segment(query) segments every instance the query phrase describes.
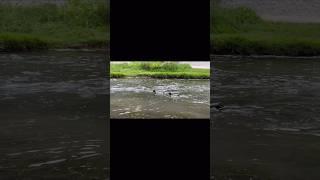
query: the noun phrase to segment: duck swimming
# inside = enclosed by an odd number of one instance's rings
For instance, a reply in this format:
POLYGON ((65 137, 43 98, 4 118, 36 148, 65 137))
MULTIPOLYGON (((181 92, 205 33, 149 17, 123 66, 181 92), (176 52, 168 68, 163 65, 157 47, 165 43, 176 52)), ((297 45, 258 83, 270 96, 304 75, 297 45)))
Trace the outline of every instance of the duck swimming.
POLYGON ((216 104, 218 105, 213 105, 209 106, 212 107, 210 108, 215 107, 217 110, 222 111, 224 107, 225 106, 220 103, 216 104))
POLYGON ((168 95, 170 97, 180 97, 180 94, 177 92, 169 92, 168 95))

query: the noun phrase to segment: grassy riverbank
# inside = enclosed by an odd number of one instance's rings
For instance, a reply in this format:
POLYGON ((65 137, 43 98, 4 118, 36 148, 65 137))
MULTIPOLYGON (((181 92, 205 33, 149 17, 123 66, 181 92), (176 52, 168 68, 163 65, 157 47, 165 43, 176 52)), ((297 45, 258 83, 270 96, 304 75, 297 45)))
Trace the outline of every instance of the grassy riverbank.
POLYGON ((12 51, 31 50, 55 48, 99 48, 108 46, 109 34, 109 10, 107 2, 103 0, 69 0, 64 6, 58 6, 50 4, 46 4, 29 6, 20 6, 1 4, 0 7, 0 51, 12 51))
POLYGON ((135 62, 133 63, 127 63, 117 64, 111 63, 110 68, 110 74, 111 78, 135 77, 139 76, 140 77, 160 78, 164 79, 166 78, 189 79, 210 79, 210 69, 201 69, 193 68, 188 64, 167 63, 155 62, 145 62, 147 63, 139 62, 135 62))
POLYGON ((262 20, 254 11, 247 8, 225 8, 221 7, 217 4, 214 3, 211 16, 211 40, 212 44, 211 49, 211 53, 216 54, 228 54, 251 55, 275 55, 298 56, 309 56, 320 55, 320 24, 302 23, 273 22, 262 20))

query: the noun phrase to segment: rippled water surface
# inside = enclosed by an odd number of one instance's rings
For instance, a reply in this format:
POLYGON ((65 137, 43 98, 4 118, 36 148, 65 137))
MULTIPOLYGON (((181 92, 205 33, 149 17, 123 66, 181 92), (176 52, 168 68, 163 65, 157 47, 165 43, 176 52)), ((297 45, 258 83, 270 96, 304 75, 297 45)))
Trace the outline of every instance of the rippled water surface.
POLYGON ((212 136, 212 175, 219 179, 320 179, 320 136, 320 59, 264 58, 213 57, 213 76, 212 87, 213 93, 212 102, 221 103, 226 107, 220 112, 212 109, 213 125, 212 136))
POLYGON ((111 117, 114 118, 209 118, 209 113, 210 89, 209 80, 164 79, 140 78, 127 78, 123 79, 111 79, 111 117), (153 92, 154 89, 156 93, 153 92))
POLYGON ((108 105, 108 91, 109 85, 106 76, 106 57, 105 53, 63 52, 46 52, 46 53, 0 54, 0 171, 0 179, 102 179, 109 178, 109 154, 107 113, 108 105))

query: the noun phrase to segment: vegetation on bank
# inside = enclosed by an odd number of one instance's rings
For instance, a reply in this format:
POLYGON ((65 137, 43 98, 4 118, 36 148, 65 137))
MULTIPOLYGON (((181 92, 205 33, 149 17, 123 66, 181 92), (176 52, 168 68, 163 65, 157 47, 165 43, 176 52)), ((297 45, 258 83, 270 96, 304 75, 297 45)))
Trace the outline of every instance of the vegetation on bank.
POLYGON ((123 63, 119 64, 111 63, 110 68, 110 74, 111 78, 137 77, 163 78, 163 79, 167 78, 188 79, 210 79, 210 69, 201 69, 193 68, 188 64, 181 64, 170 62, 133 62, 131 63, 123 63))
POLYGON ((211 16, 211 52, 214 54, 221 54, 258 55, 275 55, 298 56, 309 56, 320 55, 320 24, 304 23, 297 23, 275 22, 262 20, 253 10, 244 7, 234 8, 229 8, 221 7, 218 3, 214 3, 211 16))
POLYGON ((96 48, 105 47, 108 45, 109 35, 109 7, 106 0, 69 0, 66 4, 62 5, 46 4, 32 5, 24 6, 20 5, 0 4, 0 51, 29 50, 55 48, 88 48, 92 47, 96 48))

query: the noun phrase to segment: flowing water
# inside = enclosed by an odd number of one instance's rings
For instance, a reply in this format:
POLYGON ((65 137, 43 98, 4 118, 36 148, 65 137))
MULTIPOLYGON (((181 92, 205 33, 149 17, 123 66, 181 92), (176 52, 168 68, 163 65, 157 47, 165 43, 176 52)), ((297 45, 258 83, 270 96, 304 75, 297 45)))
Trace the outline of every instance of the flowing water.
POLYGON ((212 178, 219 179, 276 179, 287 180, 300 179, 320 179, 320 63, 320 59, 316 58, 307 59, 297 58, 283 58, 213 57, 213 70, 212 89, 213 93, 212 102, 221 103, 226 107, 221 111, 212 110, 212 136, 211 141, 212 155, 212 178))
POLYGON ((109 85, 106 75, 106 57, 105 53, 73 52, 46 52, 44 53, 34 53, 0 54, 0 171, 0 179, 21 179, 25 180, 40 179, 107 179, 109 175, 109 142, 107 113, 108 109, 108 91, 109 85))
POLYGON ((133 78, 125 78, 123 79, 111 79, 111 87, 110 91, 111 95, 110 99, 111 101, 111 118, 205 118, 209 118, 210 112, 209 102, 210 100, 210 84, 209 80, 172 79, 133 78))

